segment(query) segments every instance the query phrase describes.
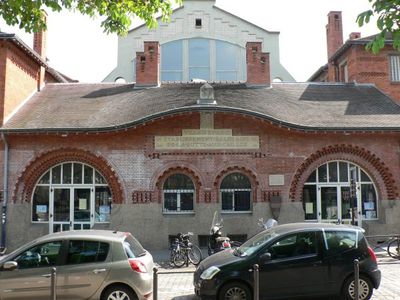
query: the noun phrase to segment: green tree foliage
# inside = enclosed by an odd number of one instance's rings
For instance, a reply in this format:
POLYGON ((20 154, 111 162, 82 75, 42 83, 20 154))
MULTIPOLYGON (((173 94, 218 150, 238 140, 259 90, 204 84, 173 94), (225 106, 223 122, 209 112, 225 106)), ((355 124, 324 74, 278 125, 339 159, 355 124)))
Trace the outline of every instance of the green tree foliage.
POLYGON ((181 5, 183 0, 0 0, 0 15, 8 25, 14 26, 16 25, 28 32, 36 32, 46 28, 46 25, 42 17, 43 11, 50 11, 59 12, 64 9, 72 11, 77 11, 85 15, 92 17, 100 17, 102 21, 101 25, 106 33, 116 33, 120 35, 125 35, 128 31, 131 24, 132 17, 136 16, 144 20, 147 26, 152 28, 157 26, 156 16, 160 15, 163 21, 168 21, 172 12, 172 1, 181 5))
POLYGON ((367 49, 372 50, 373 53, 378 53, 385 45, 385 40, 387 36, 391 34, 393 41, 393 48, 399 50, 400 50, 400 0, 368 0, 372 5, 372 9, 365 11, 358 15, 357 20, 358 24, 361 26, 369 22, 372 16, 377 16, 377 26, 380 31, 376 38, 367 45, 367 49))

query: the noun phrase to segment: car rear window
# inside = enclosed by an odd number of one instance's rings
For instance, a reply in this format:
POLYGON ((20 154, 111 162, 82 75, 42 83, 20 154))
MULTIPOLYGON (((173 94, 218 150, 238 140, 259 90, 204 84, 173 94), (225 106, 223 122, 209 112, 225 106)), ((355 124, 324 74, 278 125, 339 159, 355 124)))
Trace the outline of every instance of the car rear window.
POLYGON ((105 261, 109 250, 109 244, 104 242, 93 241, 77 240, 70 240, 69 243, 68 253, 67 260, 67 264, 78 264, 87 263, 100 262, 105 261))
POLYGON ((324 238, 325 246, 328 255, 333 255, 342 253, 350 249, 357 248, 358 242, 358 236, 357 231, 324 231, 324 238))
POLYGON ((123 243, 125 251, 128 257, 129 258, 133 258, 141 256, 145 254, 147 252, 146 251, 142 246, 133 236, 129 234, 126 238, 123 243))

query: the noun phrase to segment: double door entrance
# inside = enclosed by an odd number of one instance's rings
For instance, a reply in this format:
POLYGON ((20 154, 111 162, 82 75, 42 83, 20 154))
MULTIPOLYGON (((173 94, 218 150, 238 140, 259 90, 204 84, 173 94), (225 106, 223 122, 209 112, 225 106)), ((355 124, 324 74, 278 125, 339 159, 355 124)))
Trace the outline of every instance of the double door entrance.
POLYGON ((50 213, 49 230, 50 233, 70 230, 75 230, 90 229, 94 223, 94 197, 93 188, 77 187, 61 187, 59 188, 55 187, 51 189, 50 213))
MULTIPOLYGON (((357 192, 351 194, 350 186, 332 185, 318 185, 317 192, 317 217, 319 222, 332 222, 345 223, 350 224, 353 220, 355 225, 361 226, 362 215, 361 208, 360 197, 357 192)), ((356 188, 356 192, 360 189, 356 188)))

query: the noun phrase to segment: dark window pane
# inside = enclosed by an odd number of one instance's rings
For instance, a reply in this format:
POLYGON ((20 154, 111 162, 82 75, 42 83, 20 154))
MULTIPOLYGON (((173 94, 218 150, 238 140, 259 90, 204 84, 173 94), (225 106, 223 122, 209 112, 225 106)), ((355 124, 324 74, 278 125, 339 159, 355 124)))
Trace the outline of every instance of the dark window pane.
POLYGON ((317 202, 316 185, 305 185, 303 189, 303 207, 305 214, 305 220, 316 220, 317 218, 317 202))
POLYGON ((92 168, 89 166, 85 165, 84 168, 84 183, 87 184, 92 184, 93 182, 93 168, 92 168))
POLYGON ((98 222, 110 222, 111 210, 112 199, 111 192, 109 188, 110 187, 96 187, 95 190, 95 221, 98 222))
POLYGON ((270 252, 273 259, 282 259, 313 254, 317 254, 317 240, 315 232, 303 232, 297 234, 291 235, 280 240, 276 242, 269 248, 268 252, 270 252))
POLYGON ((49 219, 49 187, 47 186, 37 186, 34 193, 32 203, 32 221, 37 221, 41 222, 48 221, 49 219))
POLYGON ((371 180, 369 176, 362 170, 361 171, 361 181, 364 182, 371 182, 371 180))
POLYGON ((174 190, 185 189, 189 189, 193 190, 194 186, 192 180, 187 176, 183 174, 174 174, 167 178, 164 184, 164 190, 174 190))
POLYGON ((337 166, 337 162, 330 162, 329 165, 329 182, 337 182, 338 180, 337 166))
POLYGON ((247 176, 244 175, 240 173, 233 173, 228 175, 227 175, 223 180, 221 184, 221 189, 251 189, 251 185, 250 181, 247 176))
POLYGON ((193 198, 193 193, 180 193, 180 207, 181 211, 193 211, 194 207, 193 206, 194 199, 193 198))
POLYGON ((56 265, 61 247, 62 241, 56 241, 54 242, 50 242, 43 244, 35 246, 31 248, 24 252, 14 259, 18 264, 19 269, 31 268, 52 266, 56 265))
POLYGON ((314 170, 310 175, 307 180, 306 182, 310 182, 315 183, 316 181, 316 170, 314 170))
POLYGON ((250 198, 251 192, 247 191, 235 191, 234 196, 235 207, 235 211, 250 211, 250 206, 251 200, 250 198))
POLYGON ((364 218, 367 219, 374 219, 378 217, 377 214, 377 205, 376 192, 374 187, 373 184, 362 184, 361 186, 362 208, 362 213, 364 218))
POLYGON ((233 192, 221 192, 222 198, 222 210, 226 210, 231 211, 233 210, 233 192))
POLYGON ((318 176, 319 182, 327 182, 327 165, 325 164, 321 166, 318 169, 318 176))
POLYGON ((354 248, 356 244, 356 234, 355 232, 351 232, 329 231, 325 231, 324 235, 326 239, 325 244, 327 248, 327 253, 329 256, 334 255, 340 254, 347 251, 348 250, 354 248))
POLYGON ((177 193, 164 193, 164 209, 167 211, 177 211, 177 193))
POLYGON ((339 162, 340 181, 341 182, 349 182, 348 177, 348 163, 344 162, 339 162))
POLYGON ((50 171, 47 172, 43 175, 39 181, 39 184, 49 184, 50 182, 50 171))
POLYGON ((74 174, 73 183, 82 184, 82 164, 78 163, 74 163, 74 174))
POLYGON ((61 182, 61 165, 57 166, 52 168, 52 183, 55 184, 60 184, 61 182))
POLYGON ((107 257, 109 246, 107 243, 102 243, 95 241, 90 241, 74 240, 69 242, 69 248, 67 260, 67 264, 75 264, 90 263, 104 261, 107 257))
POLYGON ((99 172, 95 171, 95 184, 107 184, 106 180, 104 178, 99 172))
POLYGON ((72 163, 65 163, 67 164, 63 164, 63 183, 66 184, 71 184, 71 180, 72 176, 71 171, 72 173, 72 163))
POLYGON ((55 189, 54 192, 54 221, 69 221, 70 219, 70 189, 55 189))

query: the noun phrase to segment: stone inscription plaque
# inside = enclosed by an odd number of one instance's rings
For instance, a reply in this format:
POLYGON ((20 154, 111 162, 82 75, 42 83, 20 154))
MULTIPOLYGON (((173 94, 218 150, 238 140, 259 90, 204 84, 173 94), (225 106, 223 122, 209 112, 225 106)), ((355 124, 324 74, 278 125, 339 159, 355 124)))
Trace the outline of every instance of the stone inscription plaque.
POLYGON ((259 149, 259 136, 232 136, 210 135, 204 136, 196 135, 191 136, 155 136, 155 150, 188 149, 259 149))

